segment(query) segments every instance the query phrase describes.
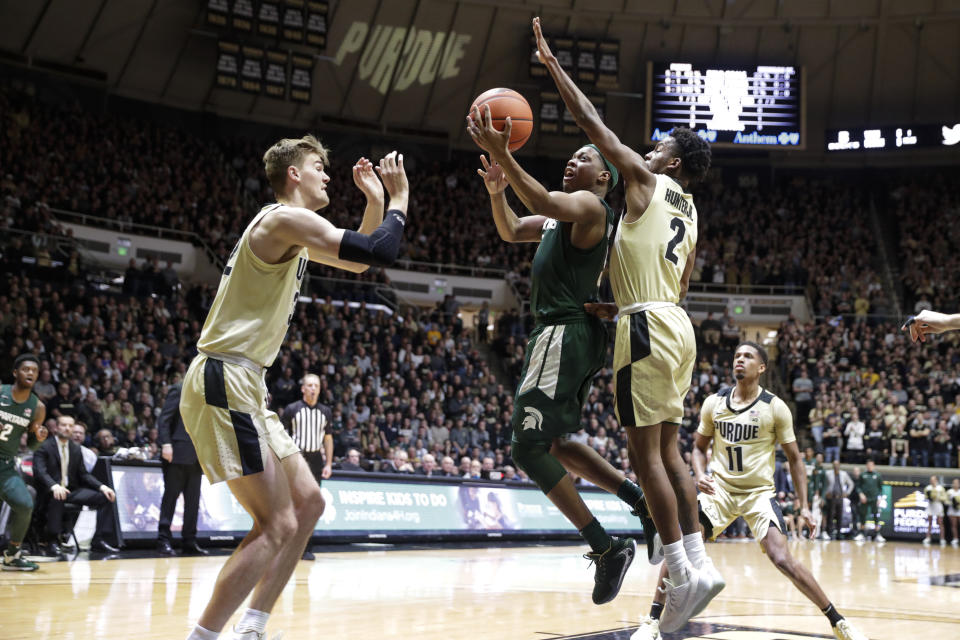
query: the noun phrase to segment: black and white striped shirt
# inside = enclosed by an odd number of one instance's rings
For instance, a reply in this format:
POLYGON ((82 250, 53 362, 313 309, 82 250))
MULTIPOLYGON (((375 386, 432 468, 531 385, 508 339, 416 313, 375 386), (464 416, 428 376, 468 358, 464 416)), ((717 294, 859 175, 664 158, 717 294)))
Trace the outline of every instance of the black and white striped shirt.
POLYGON ((286 406, 283 413, 283 422, 286 428, 301 451, 309 453, 323 450, 323 441, 326 430, 332 419, 332 413, 331 408, 318 402, 312 407, 301 399, 286 406))

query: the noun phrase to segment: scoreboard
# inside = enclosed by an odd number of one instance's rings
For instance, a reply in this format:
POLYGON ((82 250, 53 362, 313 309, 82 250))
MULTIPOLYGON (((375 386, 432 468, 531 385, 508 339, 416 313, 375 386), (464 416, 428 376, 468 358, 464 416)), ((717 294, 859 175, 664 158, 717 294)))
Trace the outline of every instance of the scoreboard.
POLYGON ((722 147, 783 148, 804 149, 806 141, 805 128, 804 76, 802 68, 787 66, 758 66, 750 68, 710 68, 684 63, 649 63, 647 69, 646 141, 652 143, 663 138, 676 126, 689 127, 711 143, 722 147))

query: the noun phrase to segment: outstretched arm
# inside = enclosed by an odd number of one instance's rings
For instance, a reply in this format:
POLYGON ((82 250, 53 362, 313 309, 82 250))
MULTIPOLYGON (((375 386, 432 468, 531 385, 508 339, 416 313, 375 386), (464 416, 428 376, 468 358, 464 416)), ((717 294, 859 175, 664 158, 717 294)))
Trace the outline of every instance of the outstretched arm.
POLYGON ((468 131, 475 142, 482 148, 490 153, 491 159, 499 165, 514 191, 531 213, 566 222, 591 224, 603 222, 605 213, 603 206, 595 195, 586 191, 567 193, 560 191, 550 192, 534 178, 522 169, 513 157, 508 148, 512 127, 510 117, 506 119, 502 133, 494 128, 489 105, 484 105, 483 112, 475 106, 467 120, 468 131))
POLYGON ((510 206, 505 196, 505 191, 508 184, 507 179, 500 165, 487 160, 486 156, 481 155, 482 169, 477 169, 478 173, 483 179, 491 199, 491 206, 494 220, 498 233, 502 239, 508 242, 540 242, 545 216, 526 216, 520 219, 510 206))
POLYGON ((577 124, 608 160, 613 163, 627 181, 636 181, 648 186, 655 184, 655 176, 647 169, 646 162, 642 156, 622 143, 616 135, 603 123, 595 107, 562 68, 557 59, 552 53, 542 31, 539 17, 533 19, 533 29, 538 48, 537 57, 548 69, 567 108, 573 116, 577 124))

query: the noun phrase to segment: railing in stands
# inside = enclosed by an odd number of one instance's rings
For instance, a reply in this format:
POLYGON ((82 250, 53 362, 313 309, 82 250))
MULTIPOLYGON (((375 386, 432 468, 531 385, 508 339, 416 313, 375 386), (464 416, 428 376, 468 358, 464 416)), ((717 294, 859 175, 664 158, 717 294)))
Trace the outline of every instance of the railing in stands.
POLYGON ((393 266, 404 270, 476 277, 480 277, 496 279, 504 279, 507 273, 505 269, 486 267, 427 262, 403 259, 396 261, 393 266))
POLYGON ((698 293, 712 293, 728 295, 795 295, 806 296, 805 287, 797 285, 746 285, 738 284, 691 282, 688 291, 698 293))
POLYGON ((368 294, 369 298, 368 302, 378 301, 396 312, 399 307, 397 292, 388 284, 380 282, 372 282, 324 276, 309 276, 301 294, 312 296, 321 299, 328 295, 334 298, 342 297, 343 292, 348 291, 354 293, 363 291, 368 294))
POLYGON ((196 233, 151 225, 129 222, 55 208, 49 210, 59 219, 86 226, 93 226, 128 233, 134 233, 154 237, 184 241, 201 247, 206 255, 217 268, 222 271, 225 265, 221 259, 204 239, 196 233))

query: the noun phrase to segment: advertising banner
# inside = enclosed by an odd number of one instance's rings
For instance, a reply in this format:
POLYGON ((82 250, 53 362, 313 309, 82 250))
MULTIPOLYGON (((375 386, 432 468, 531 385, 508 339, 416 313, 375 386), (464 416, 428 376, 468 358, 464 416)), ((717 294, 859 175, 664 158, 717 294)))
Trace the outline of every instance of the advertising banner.
MULTIPOLYGON (((322 488, 326 509, 314 532, 317 537, 352 537, 362 539, 383 539, 392 535, 499 536, 576 535, 576 530, 536 487, 529 485, 388 481, 371 473, 371 480, 333 478, 323 482, 322 488)), ((121 531, 124 539, 152 539, 156 537, 163 486, 160 466, 112 466, 112 474, 121 531)), ((198 520, 198 537, 229 539, 244 535, 252 525, 251 519, 233 497, 225 483, 210 485, 204 476, 198 520)), ((598 490, 583 491, 586 504, 610 532, 637 532, 638 520, 630 515, 628 506, 614 496, 598 490)), ((182 496, 177 505, 171 529, 176 532, 182 527, 182 496)))

